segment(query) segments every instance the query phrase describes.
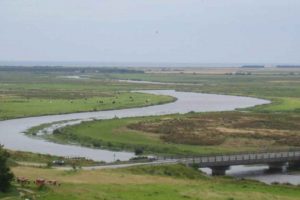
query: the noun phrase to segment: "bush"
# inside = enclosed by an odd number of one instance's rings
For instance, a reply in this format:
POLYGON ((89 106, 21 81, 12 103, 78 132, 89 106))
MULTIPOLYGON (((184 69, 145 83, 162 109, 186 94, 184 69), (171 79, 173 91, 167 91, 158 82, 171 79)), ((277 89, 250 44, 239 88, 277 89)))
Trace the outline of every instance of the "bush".
POLYGON ((53 132, 54 135, 62 134, 61 130, 59 129, 55 129, 53 132))
POLYGON ((11 181, 13 180, 13 176, 14 177, 9 168, 7 165, 7 160, 9 156, 8 152, 3 149, 3 146, 0 146, 0 192, 7 192, 11 185, 11 181))
POLYGON ((135 151, 135 155, 140 155, 144 153, 144 149, 142 148, 135 148, 134 153, 135 151))

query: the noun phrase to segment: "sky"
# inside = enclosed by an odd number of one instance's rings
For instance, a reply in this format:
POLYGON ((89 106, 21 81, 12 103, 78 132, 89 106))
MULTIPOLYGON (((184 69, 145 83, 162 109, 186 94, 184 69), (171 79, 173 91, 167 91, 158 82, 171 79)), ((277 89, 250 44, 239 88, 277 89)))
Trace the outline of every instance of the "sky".
POLYGON ((300 63, 300 0, 295 0, 0 0, 0 61, 81 61, 104 62, 165 62, 188 63, 300 63))

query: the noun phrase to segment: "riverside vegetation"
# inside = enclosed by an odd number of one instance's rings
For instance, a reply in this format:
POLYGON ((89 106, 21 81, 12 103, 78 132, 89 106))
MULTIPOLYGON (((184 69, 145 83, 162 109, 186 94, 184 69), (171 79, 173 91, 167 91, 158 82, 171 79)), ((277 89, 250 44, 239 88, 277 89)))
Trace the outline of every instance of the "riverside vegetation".
MULTIPOLYGON (((74 141, 87 146, 117 149, 121 150, 143 148, 144 153, 172 154, 172 155, 213 153, 234 151, 238 149, 243 150, 256 150, 262 147, 273 148, 286 148, 299 146, 299 124, 300 94, 299 75, 298 71, 258 70, 245 75, 182 73, 173 72, 163 73, 135 73, 131 71, 99 72, 85 70, 77 72, 71 71, 37 71, 31 68, 31 71, 0 71, 1 119, 35 115, 50 114, 46 107, 52 98, 52 104, 61 107, 54 113, 80 111, 73 109, 63 111, 65 106, 61 101, 68 105, 72 101, 78 101, 75 107, 80 106, 82 111, 92 111, 95 105, 81 107, 85 101, 95 102, 106 97, 109 103, 106 108, 99 106, 96 110, 127 107, 130 102, 126 102, 130 90, 144 89, 175 89, 184 91, 205 92, 251 96, 273 100, 271 104, 239 111, 211 113, 191 113, 184 115, 173 115, 157 117, 117 119, 87 122, 57 130, 57 134, 53 135, 50 139, 60 142, 67 142, 74 141), (33 113, 22 109, 16 113, 5 110, 9 103, 24 103, 23 100, 31 102, 36 106, 45 106, 41 111, 33 113), (170 85, 123 83, 116 81, 116 79, 130 79, 150 81, 192 83, 196 85, 170 85), (122 96, 124 104, 119 107, 111 102, 117 95, 120 100, 122 96), (84 78, 71 78, 67 76, 79 76, 84 78), (33 99, 42 99, 41 103, 33 99), (21 102, 15 100, 22 98, 21 102)), ((23 187, 14 182, 9 193, 0 193, 0 198, 9 199, 20 199, 19 193, 25 194, 24 198, 53 200, 58 199, 159 199, 247 199, 251 198, 260 199, 299 199, 299 186, 283 185, 267 185, 255 181, 243 180, 237 180, 226 177, 208 177, 194 169, 179 165, 161 166, 144 166, 121 169, 112 169, 88 171, 75 170, 71 171, 61 171, 45 167, 35 167, 21 166, 16 163, 10 166, 14 174, 19 177, 23 176, 33 180, 37 178, 44 178, 61 182, 61 187, 47 186, 43 188, 38 188, 32 184, 23 187)), ((59 158, 20 152, 11 152, 11 162, 19 161, 34 162, 46 162, 59 158)), ((137 104, 128 106, 146 106, 148 97, 140 96, 141 100, 137 104)), ((152 99, 150 103, 160 103, 174 100, 167 97, 160 97, 158 101, 152 99)))
POLYGON ((70 142, 97 148, 105 148, 119 150, 130 150, 143 149, 144 153, 154 153, 168 155, 195 155, 213 153, 244 151, 253 151, 271 149, 300 147, 299 130, 299 126, 300 116, 282 113, 278 113, 271 115, 263 113, 223 112, 207 113, 199 114, 193 113, 185 115, 172 115, 161 117, 127 118, 123 119, 99 120, 88 122, 83 122, 79 125, 69 126, 56 130, 53 135, 47 135, 46 137, 51 140, 65 143, 70 142))
MULTIPOLYGON (((31 184, 24 187, 27 190, 26 197, 31 198, 51 200, 86 199, 120 199, 129 200, 133 199, 144 200, 151 200, 155 198, 159 200, 172 199, 178 200, 189 199, 197 200, 201 199, 228 200, 236 199, 243 200, 254 198, 258 200, 278 199, 283 200, 294 200, 299 199, 300 191, 298 186, 284 185, 267 185, 255 181, 245 180, 235 180, 231 178, 223 177, 206 177, 197 170, 180 165, 168 165, 166 166, 147 166, 133 167, 125 169, 82 171, 62 171, 58 170, 24 167, 17 167, 13 168, 13 172, 18 176, 25 176, 31 180, 35 179, 37 176, 59 181, 62 185, 59 187, 49 186, 39 189, 31 184)), ((5 199, 19 199, 18 190, 19 185, 16 184, 16 188, 12 189, 10 194, 2 195, 5 199)))
MULTIPOLYGON (((184 83, 184 85, 136 84, 147 87, 152 86, 170 89, 175 89, 187 91, 218 93, 259 97, 272 100, 272 104, 246 109, 242 112, 227 112, 183 115, 174 115, 162 117, 134 118, 123 119, 101 120, 90 122, 84 122, 77 125, 56 130, 54 135, 46 137, 57 142, 75 142, 87 146, 123 150, 143 149, 147 153, 174 154, 200 154, 237 151, 251 151, 266 148, 286 148, 299 146, 299 129, 297 125, 299 121, 300 95, 299 72, 263 69, 254 71, 249 75, 216 74, 172 73, 150 73, 128 74, 110 74, 106 77, 113 79, 121 78, 126 79, 175 83, 184 83), (187 82, 194 85, 186 85, 187 82)), ((92 75, 93 79, 104 80, 103 74, 92 75)))
POLYGON ((0 68, 0 120, 10 119, 14 118, 55 114, 72 113, 77 112, 92 111, 127 108, 145 106, 175 101, 172 97, 129 92, 132 90, 138 90, 140 88, 130 84, 122 84, 104 80, 84 79, 76 79, 68 78, 67 74, 57 71, 52 72, 36 70, 35 68, 29 69, 23 72, 11 70, 4 70, 0 68))

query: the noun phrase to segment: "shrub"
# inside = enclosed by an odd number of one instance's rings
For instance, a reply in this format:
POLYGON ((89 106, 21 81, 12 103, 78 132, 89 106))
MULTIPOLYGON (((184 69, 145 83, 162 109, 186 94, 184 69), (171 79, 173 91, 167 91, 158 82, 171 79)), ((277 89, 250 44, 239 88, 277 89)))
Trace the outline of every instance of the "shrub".
POLYGON ((140 155, 144 153, 144 149, 142 148, 135 148, 134 153, 135 151, 135 155, 140 155))
POLYGON ((3 146, 0 146, 0 192, 7 192, 11 185, 11 181, 13 180, 13 176, 14 177, 9 168, 7 165, 7 160, 9 156, 8 152, 3 149, 3 146))

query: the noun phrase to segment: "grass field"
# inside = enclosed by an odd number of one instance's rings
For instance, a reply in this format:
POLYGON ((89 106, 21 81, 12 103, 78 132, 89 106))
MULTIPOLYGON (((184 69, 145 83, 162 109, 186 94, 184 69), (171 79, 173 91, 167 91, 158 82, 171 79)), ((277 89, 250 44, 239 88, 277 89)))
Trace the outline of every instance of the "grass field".
MULTIPOLYGON (((147 89, 172 89, 187 91, 228 94, 259 97, 272 100, 272 104, 234 112, 206 113, 191 113, 187 115, 174 115, 158 117, 117 119, 88 122, 58 130, 50 139, 59 142, 74 142, 91 147, 123 150, 124 149, 133 150, 142 148, 147 153, 180 155, 185 154, 194 154, 221 153, 240 151, 250 151, 271 148, 288 148, 294 146, 299 146, 300 75, 298 71, 282 70, 263 70, 253 71, 248 75, 224 74, 231 72, 218 69, 218 73, 198 71, 194 73, 190 68, 188 73, 183 72, 125 73, 54 72, 32 71, 0 71, 0 120, 25 116, 52 114, 109 109, 140 106, 172 101, 170 97, 128 93, 132 90, 147 89), (166 85, 122 83, 116 79, 126 79, 165 82, 194 83, 196 85, 166 85), (72 79, 67 76, 81 76, 84 79, 72 79)), ((288 200, 299 199, 300 193, 299 186, 281 185, 274 185, 270 186, 253 181, 232 179, 227 177, 207 177, 191 168, 178 165, 173 166, 139 167, 110 170, 78 171, 61 171, 52 169, 15 166, 11 168, 16 176, 24 176, 32 180, 43 178, 50 180, 57 180, 63 184, 59 187, 50 186, 40 189, 33 185, 22 187, 16 183, 9 194, 0 194, 1 199, 20 199, 20 192, 36 199, 59 200, 79 199, 126 200, 138 199, 177 200, 185 199, 202 200, 237 200, 255 199, 260 200, 288 200)), ((59 158, 51 156, 19 152, 11 152, 13 161, 44 163, 59 158)), ((82 161, 78 165, 89 164, 89 161, 82 161)))
MULTIPOLYGON (((0 119, 24 116, 24 110, 18 114, 14 113, 10 114, 11 110, 5 110, 15 106, 24 107, 38 105, 32 110, 39 109, 44 109, 48 106, 55 110, 55 104, 58 104, 56 111, 59 114, 59 110, 65 108, 73 111, 82 110, 92 110, 100 106, 93 101, 105 98, 109 99, 116 96, 116 94, 141 89, 173 89, 187 91, 240 95, 257 97, 269 99, 275 102, 269 107, 256 109, 256 111, 263 112, 298 112, 300 107, 300 81, 300 73, 294 69, 279 71, 275 69, 273 70, 260 70, 251 72, 251 75, 232 75, 211 73, 207 74, 199 73, 133 73, 79 73, 45 72, 37 71, 15 72, 0 71, 0 99, 2 107, 0 109, 0 119), (118 82, 117 79, 143 80, 148 81, 187 83, 196 83, 196 85, 167 85, 141 84, 118 82), (81 76, 84 79, 79 79, 65 78, 72 75, 81 76), (71 105, 70 101, 78 102, 77 106, 71 105), (84 99, 90 100, 89 104, 84 104, 84 99), (69 109, 74 106, 77 108, 69 109)), ((115 107, 113 105, 105 105, 103 109, 115 107)), ((146 102, 140 102, 135 105, 144 105, 146 102)), ((41 114, 43 111, 37 111, 37 115, 41 114)), ((48 114, 50 109, 43 112, 48 114)), ((126 103, 120 106, 126 106, 126 103)))
POLYGON ((299 133, 299 115, 277 114, 272 115, 264 114, 233 112, 220 113, 212 113, 181 115, 173 115, 162 117, 132 118, 121 119, 103 120, 88 122, 84 122, 78 125, 70 126, 60 129, 54 135, 48 136, 52 140, 65 143, 72 142, 87 146, 121 150, 125 149, 128 150, 143 149, 147 153, 172 154, 201 154, 225 152, 246 151, 264 150, 264 149, 296 147, 300 146, 299 133))
MULTIPOLYGON (((277 130, 278 127, 265 129, 246 130, 247 126, 232 130, 228 123, 223 126, 220 120, 212 119, 215 124, 218 124, 218 129, 213 128, 214 124, 202 123, 204 127, 195 127, 196 133, 190 134, 182 134, 192 130, 183 130, 181 134, 176 130, 171 130, 174 134, 169 134, 157 133, 145 130, 135 130, 127 128, 130 124, 134 124, 143 121, 144 119, 133 118, 131 119, 124 119, 90 122, 84 123, 57 131, 55 135, 47 138, 57 142, 76 142, 82 145, 91 147, 121 150, 125 149, 132 150, 139 148, 143 148, 146 152, 172 154, 190 154, 226 152, 236 151, 237 148, 244 151, 261 149, 262 148, 274 148, 298 145, 297 133, 288 128, 277 130), (282 134, 290 140, 285 141, 278 141, 282 134), (269 132, 269 137, 259 133, 264 131, 269 132)), ((174 89, 188 91, 229 94, 251 96, 263 98, 272 100, 272 104, 254 107, 246 110, 248 112, 252 112, 252 118, 257 121, 261 120, 273 123, 284 124, 290 115, 298 115, 300 107, 300 92, 299 75, 298 71, 278 70, 252 70, 250 75, 232 75, 216 73, 132 73, 120 74, 116 73, 104 74, 86 74, 90 79, 73 80, 65 79, 59 80, 68 86, 68 91, 76 91, 73 87, 78 86, 77 90, 83 87, 89 87, 92 92, 98 91, 95 87, 95 83, 104 83, 99 86, 102 94, 109 94, 108 88, 120 89, 174 89), (184 83, 194 83, 197 85, 166 85, 123 83, 113 80, 122 79, 184 83), (271 117, 275 113, 279 114, 281 122, 271 117)), ((229 114, 225 112, 219 114, 230 121, 232 116, 242 114, 229 114)), ((167 132, 169 127, 166 124, 158 128, 167 132)), ((51 74, 48 78, 57 80, 57 76, 51 74)), ((57 85, 53 84, 52 89, 57 92, 57 85)), ((92 99, 94 98, 91 93, 87 93, 92 99)), ((42 89, 47 86, 40 87, 36 89, 42 89)), ((171 127, 178 127, 176 126, 171 123, 171 127)), ((187 126, 194 125, 189 122, 187 126)), ((173 119, 179 116, 171 116, 173 119)), ((165 120, 166 117, 162 117, 161 120, 165 120)), ((158 116, 155 120, 160 120, 158 116)), ((198 120, 202 119, 200 115, 198 120)))
POLYGON ((35 116, 55 114, 72 113, 77 112, 106 110, 126 108, 145 106, 166 103, 174 100, 173 98, 167 96, 136 93, 120 92, 122 93, 110 94, 111 96, 103 96, 87 98, 77 99, 54 99, 34 98, 26 99, 18 97, 7 97, 1 98, 0 111, 1 109, 0 119, 7 119, 30 116, 35 116))
MULTIPOLYGON (((125 84, 101 80, 85 80, 87 79, 78 80, 59 78, 61 75, 46 74, 24 73, 17 72, 13 73, 4 72, 0 72, 0 120, 31 116, 68 113, 76 112, 104 110, 126 108, 137 107, 158 104, 169 102, 175 100, 171 97, 137 93, 130 93, 129 91, 136 89, 144 89, 146 87, 141 88, 135 85, 125 84)), ((155 89, 155 86, 153 86, 146 89, 155 89)))
POLYGON ((41 154, 34 153, 28 152, 16 151, 12 151, 10 150, 8 151, 10 155, 9 161, 12 166, 21 165, 38 166, 49 167, 53 166, 53 161, 62 161, 62 159, 65 163, 64 166, 89 166, 93 165, 102 164, 101 162, 96 162, 92 160, 88 160, 83 158, 67 158, 58 156, 41 154))
MULTIPOLYGON (((272 200, 276 199, 281 200, 295 200, 299 198, 300 192, 299 187, 295 186, 270 186, 253 181, 240 180, 239 181, 228 178, 210 177, 203 176, 199 171, 179 165, 172 166, 140 167, 112 170, 105 170, 68 172, 49 169, 41 169, 25 167, 16 167, 12 169, 17 176, 24 176, 32 180, 39 178, 44 178, 50 180, 57 180, 63 184, 59 187, 49 186, 39 191, 35 185, 26 186, 22 191, 26 190, 29 197, 35 196, 39 199, 55 200, 74 199, 99 199, 114 200, 118 199, 127 200, 150 200, 154 199, 161 200, 177 200, 189 199, 198 200, 202 199, 227 200, 237 199, 242 200, 250 199, 265 200, 272 200)), ((15 189, 10 194, 6 194, 6 199, 20 199, 15 189)), ((19 188, 16 183, 15 188, 19 188)))
MULTIPOLYGON (((256 110, 261 112, 270 111, 275 112, 294 111, 298 112, 300 108, 300 73, 295 69, 281 71, 275 70, 255 71, 250 74, 252 75, 241 75, 213 74, 173 73, 156 73, 134 74, 128 74, 124 75, 116 74, 111 74, 109 78, 116 79, 122 79, 137 80, 176 83, 192 83, 197 84, 192 86, 188 85, 164 86, 165 87, 171 87, 179 90, 199 92, 212 93, 226 94, 259 97, 273 100, 275 103, 265 109, 256 110)), ((101 75, 97 77, 101 80, 101 75)))
POLYGON ((252 109, 253 111, 262 112, 267 112, 271 113, 278 112, 285 112, 300 113, 300 98, 296 97, 283 97, 278 98, 274 98, 273 103, 269 105, 259 106, 256 107, 252 109))

